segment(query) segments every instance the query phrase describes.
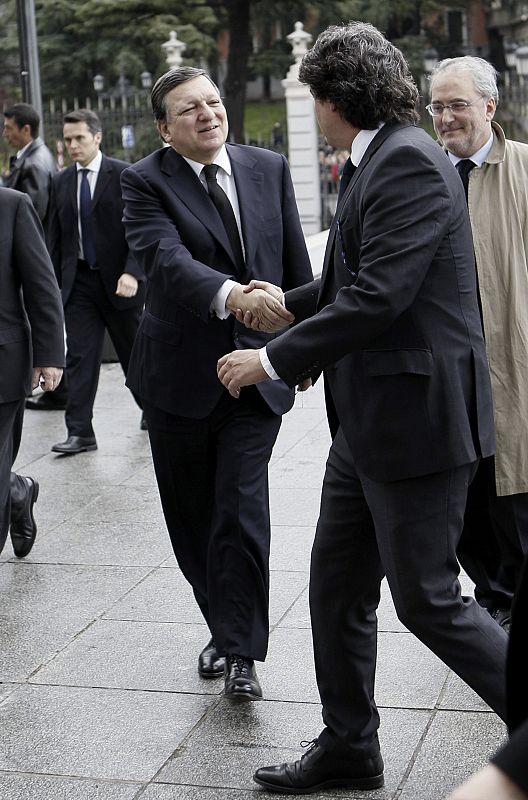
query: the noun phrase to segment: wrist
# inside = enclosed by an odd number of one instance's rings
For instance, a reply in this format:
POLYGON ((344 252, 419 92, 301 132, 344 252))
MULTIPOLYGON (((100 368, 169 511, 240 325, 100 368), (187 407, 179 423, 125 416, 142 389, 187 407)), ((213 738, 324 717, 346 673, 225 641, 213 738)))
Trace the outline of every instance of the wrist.
POLYGON ((225 305, 227 310, 231 311, 235 311, 243 305, 242 301, 243 299, 243 289, 241 285, 237 283, 235 284, 229 293, 226 299, 225 305))

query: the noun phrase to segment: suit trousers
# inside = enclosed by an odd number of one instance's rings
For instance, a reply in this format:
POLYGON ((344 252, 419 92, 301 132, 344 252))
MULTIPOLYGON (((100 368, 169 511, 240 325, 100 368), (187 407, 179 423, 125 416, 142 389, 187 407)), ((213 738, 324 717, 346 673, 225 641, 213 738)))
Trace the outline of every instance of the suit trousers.
POLYGON ((467 488, 477 465, 469 464, 426 476, 385 483, 374 482, 357 470, 349 448, 340 429, 331 447, 323 485, 320 514, 311 558, 310 603, 317 680, 323 706, 323 717, 329 736, 358 750, 362 757, 376 753, 379 719, 374 697, 377 638, 377 613, 382 577, 386 576, 400 621, 464 680, 503 718, 505 714, 505 670, 507 635, 474 599, 461 596, 456 548, 462 527, 467 488))
POLYGON ((16 502, 18 493, 25 494, 25 484, 16 474, 11 471, 18 452, 21 437, 23 420, 25 399, 23 398, 12 402, 0 404, 0 553, 4 547, 10 525, 12 497, 16 502))
POLYGON ((497 496, 495 485, 494 458, 482 459, 469 491, 463 531, 457 551, 460 562, 475 584, 475 597, 481 604, 489 608, 509 609, 520 577, 524 559, 528 552, 528 492, 504 496, 497 496))
POLYGON ((166 523, 178 564, 190 585, 220 653, 232 653, 259 660, 265 660, 268 641, 269 561, 270 529, 268 481, 268 464, 282 419, 272 412, 254 387, 243 388, 239 401, 235 400, 224 390, 214 410, 204 419, 194 419, 171 414, 144 404, 155 470, 166 523))
POLYGON ((116 309, 108 299, 99 270, 78 269, 74 285, 64 309, 67 341, 66 368, 68 380, 68 392, 65 419, 69 436, 94 437, 92 424, 93 408, 98 385, 102 355, 105 327, 108 331, 126 377, 132 347, 139 322, 140 310, 136 308, 116 309))

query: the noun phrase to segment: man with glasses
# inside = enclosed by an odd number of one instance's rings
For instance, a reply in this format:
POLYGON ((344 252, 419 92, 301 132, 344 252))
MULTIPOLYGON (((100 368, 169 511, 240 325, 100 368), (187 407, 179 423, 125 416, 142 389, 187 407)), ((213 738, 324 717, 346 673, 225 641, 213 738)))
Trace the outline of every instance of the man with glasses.
POLYGON ((526 189, 528 176, 528 145, 506 139, 500 126, 493 120, 498 100, 496 72, 493 66, 481 58, 465 56, 442 61, 433 70, 431 78, 431 103, 427 108, 432 117, 435 131, 464 182, 472 227, 482 323, 491 375, 496 435, 496 456, 482 460, 469 492, 463 533, 458 550, 460 561, 476 585, 475 593, 478 600, 507 631, 510 624, 512 599, 524 556, 528 551, 528 198, 526 189))

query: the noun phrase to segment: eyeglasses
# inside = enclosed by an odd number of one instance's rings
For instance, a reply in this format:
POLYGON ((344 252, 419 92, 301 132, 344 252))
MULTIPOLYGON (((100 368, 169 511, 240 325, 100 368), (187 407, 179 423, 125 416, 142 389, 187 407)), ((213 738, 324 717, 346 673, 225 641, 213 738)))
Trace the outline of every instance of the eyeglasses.
POLYGON ((445 109, 449 109, 452 113, 456 114, 465 112, 470 107, 479 102, 484 97, 480 97, 471 102, 463 101, 456 101, 445 105, 441 103, 432 103, 426 106, 426 109, 432 117, 441 116, 445 109))

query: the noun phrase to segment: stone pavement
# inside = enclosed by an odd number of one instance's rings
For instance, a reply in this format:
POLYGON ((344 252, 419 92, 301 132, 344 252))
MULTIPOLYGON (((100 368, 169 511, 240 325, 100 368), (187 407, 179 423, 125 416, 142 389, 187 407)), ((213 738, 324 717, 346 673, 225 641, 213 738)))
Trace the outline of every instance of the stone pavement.
MULTIPOLYGON (((315 738, 322 726, 314 676, 307 599, 309 556, 329 440, 320 385, 297 397, 295 408, 285 417, 270 469, 272 525, 271 582, 271 634, 268 660, 258 669, 266 701, 233 707, 221 697, 222 682, 199 679, 196 670, 196 657, 209 635, 169 548, 150 460, 147 434, 139 431, 139 413, 124 386, 120 367, 112 364, 103 366, 94 422, 100 450, 71 457, 51 455, 50 446, 65 436, 62 412, 26 412, 24 435, 17 467, 40 481, 37 542, 29 558, 16 560, 8 543, 0 559, 0 799, 5 800, 249 800, 265 797, 251 779, 255 767, 298 758, 300 741, 315 738)), ((380 737, 386 765, 386 788, 369 792, 334 791, 313 797, 439 800, 457 783, 482 764, 502 740, 504 727, 482 702, 399 624, 386 591, 380 611, 379 663, 376 693, 381 715, 380 737)))

